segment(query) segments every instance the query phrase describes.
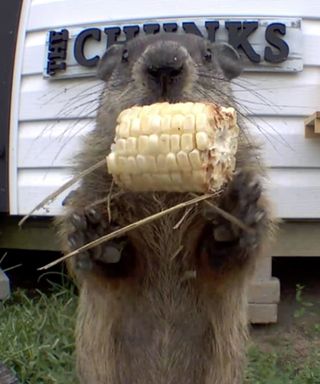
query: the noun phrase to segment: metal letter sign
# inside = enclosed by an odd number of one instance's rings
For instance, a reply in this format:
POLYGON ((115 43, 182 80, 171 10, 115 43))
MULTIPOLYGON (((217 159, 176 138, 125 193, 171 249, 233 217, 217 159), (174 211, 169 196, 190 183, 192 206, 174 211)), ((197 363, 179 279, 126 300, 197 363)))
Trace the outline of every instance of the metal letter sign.
POLYGON ((88 76, 94 76, 96 65, 106 49, 113 44, 121 43, 129 40, 140 34, 153 34, 161 32, 192 33, 206 38, 213 42, 227 42, 237 49, 243 60, 245 71, 268 72, 295 72, 303 70, 301 19, 289 18, 280 20, 268 19, 243 20, 237 19, 233 20, 209 17, 203 18, 181 19, 174 20, 160 19, 155 22, 138 21, 131 24, 120 23, 116 25, 100 25, 93 28, 79 29, 70 29, 66 28, 56 31, 49 31, 47 42, 47 53, 44 71, 44 76, 51 79, 83 77, 88 76))
POLYGON ((69 34, 68 30, 64 29, 60 31, 49 31, 48 47, 47 64, 47 68, 46 73, 51 76, 55 75, 56 71, 60 70, 65 71, 67 66, 65 62, 66 58, 67 50, 67 46, 69 34))

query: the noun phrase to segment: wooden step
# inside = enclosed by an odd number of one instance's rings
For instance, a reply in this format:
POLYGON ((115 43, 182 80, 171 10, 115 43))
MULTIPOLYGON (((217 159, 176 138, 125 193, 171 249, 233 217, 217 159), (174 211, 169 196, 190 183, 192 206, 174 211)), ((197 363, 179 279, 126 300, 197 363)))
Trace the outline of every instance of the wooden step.
POLYGON ((280 299, 280 282, 278 278, 271 277, 271 279, 262 281, 253 281, 250 286, 249 291, 249 303, 258 304, 275 304, 279 303, 280 299))
POLYGON ((275 323, 277 322, 278 306, 277 304, 249 304, 249 315, 248 313, 249 318, 249 322, 253 324, 264 324, 275 323))

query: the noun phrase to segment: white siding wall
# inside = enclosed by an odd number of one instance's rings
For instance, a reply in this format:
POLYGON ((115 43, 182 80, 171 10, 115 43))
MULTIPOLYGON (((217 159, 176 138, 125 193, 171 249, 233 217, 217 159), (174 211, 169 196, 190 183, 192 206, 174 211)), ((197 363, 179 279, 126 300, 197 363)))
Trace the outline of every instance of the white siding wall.
MULTIPOLYGON (((263 2, 252 0, 241 2, 234 0, 200 0, 194 1, 172 0, 109 0, 33 0, 27 7, 25 22, 25 42, 21 36, 15 71, 16 85, 14 91, 14 103, 19 112, 12 117, 10 192, 12 214, 24 214, 33 208, 38 202, 68 179, 68 160, 78 148, 81 137, 92 128, 96 100, 101 84, 93 79, 82 79, 49 81, 42 78, 45 53, 45 41, 47 30, 62 27, 85 27, 122 20, 155 18, 160 17, 206 16, 249 17, 276 17, 280 20, 287 17, 303 17, 304 70, 299 73, 282 74, 278 73, 246 73, 234 84, 235 94, 248 115, 253 133, 264 145, 264 158, 270 169, 269 191, 275 203, 277 216, 287 218, 320 218, 320 139, 305 139, 303 119, 320 108, 320 2, 316 0, 271 0, 263 2)), ((57 214, 60 210, 60 199, 38 214, 57 214)))

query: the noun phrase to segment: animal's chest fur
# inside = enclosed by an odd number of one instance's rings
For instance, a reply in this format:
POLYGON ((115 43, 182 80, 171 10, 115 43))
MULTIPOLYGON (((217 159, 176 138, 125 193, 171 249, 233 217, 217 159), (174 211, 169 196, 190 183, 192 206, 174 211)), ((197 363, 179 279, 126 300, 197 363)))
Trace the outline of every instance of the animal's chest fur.
POLYGON ((135 361, 135 356, 140 355, 140 361, 158 371, 162 375, 171 370, 172 366, 181 365, 180 371, 191 363, 196 352, 203 348, 209 331, 209 322, 197 278, 197 271, 199 267, 198 247, 194 245, 200 226, 195 224, 195 215, 191 213, 189 217, 185 216, 183 220, 177 225, 184 212, 178 214, 166 216, 132 234, 131 239, 136 248, 138 263, 137 274, 131 279, 132 285, 126 287, 127 299, 123 306, 121 313, 122 320, 115 326, 116 338, 122 348, 122 352, 131 354, 130 361, 135 361), (199 227, 196 232, 194 225, 199 227))
POLYGON ((211 341, 212 330, 208 313, 197 280, 198 257, 194 246, 191 250, 191 242, 195 242, 191 234, 196 232, 191 228, 195 223, 195 216, 191 213, 177 226, 184 213, 183 211, 178 214, 167 216, 143 227, 129 236, 134 245, 138 267, 130 277, 114 284, 110 284, 108 295, 103 297, 103 292, 98 293, 100 300, 100 305, 105 307, 107 322, 101 326, 100 339, 96 340, 104 351, 104 355, 116 363, 110 383, 124 384, 145 383, 151 384, 190 383, 204 382, 205 367, 211 356, 211 341))
MULTIPOLYGON (((234 384, 239 382, 230 364, 233 355, 238 353, 230 344, 231 338, 242 338, 242 319, 238 329, 234 330, 225 319, 234 317, 234 311, 239 311, 243 296, 226 293, 235 302, 229 302, 215 291, 216 285, 214 276, 206 273, 210 267, 201 260, 201 239, 204 223, 196 206, 187 215, 185 210, 177 211, 127 234, 134 247, 136 265, 129 276, 100 284, 88 280, 81 290, 80 309, 87 308, 80 313, 78 327, 78 345, 79 365, 91 354, 90 371, 79 372, 85 384, 95 376, 95 384, 234 384), (94 335, 87 331, 89 323, 95 330, 94 335), (96 319, 94 313, 100 313, 96 319), (93 294, 96 300, 91 300, 93 294)), ((162 210, 156 205, 131 205, 128 199, 123 201, 122 213, 127 212, 123 217, 123 225, 162 210)), ((171 206, 177 202, 171 202, 171 206)))

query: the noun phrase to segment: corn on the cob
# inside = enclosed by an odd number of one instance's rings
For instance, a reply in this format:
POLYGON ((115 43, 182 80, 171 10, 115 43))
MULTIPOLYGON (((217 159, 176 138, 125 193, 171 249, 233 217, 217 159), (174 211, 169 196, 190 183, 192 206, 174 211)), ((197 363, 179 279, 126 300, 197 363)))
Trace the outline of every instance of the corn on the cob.
POLYGON ((157 103, 149 106, 133 107, 120 112, 117 122, 115 141, 111 148, 111 152, 107 157, 108 172, 113 175, 115 182, 123 188, 135 191, 186 191, 205 192, 217 190, 232 177, 235 166, 235 156, 237 149, 237 141, 239 130, 234 109, 221 107, 213 104, 195 103, 179 103, 175 104, 163 103, 157 103))

